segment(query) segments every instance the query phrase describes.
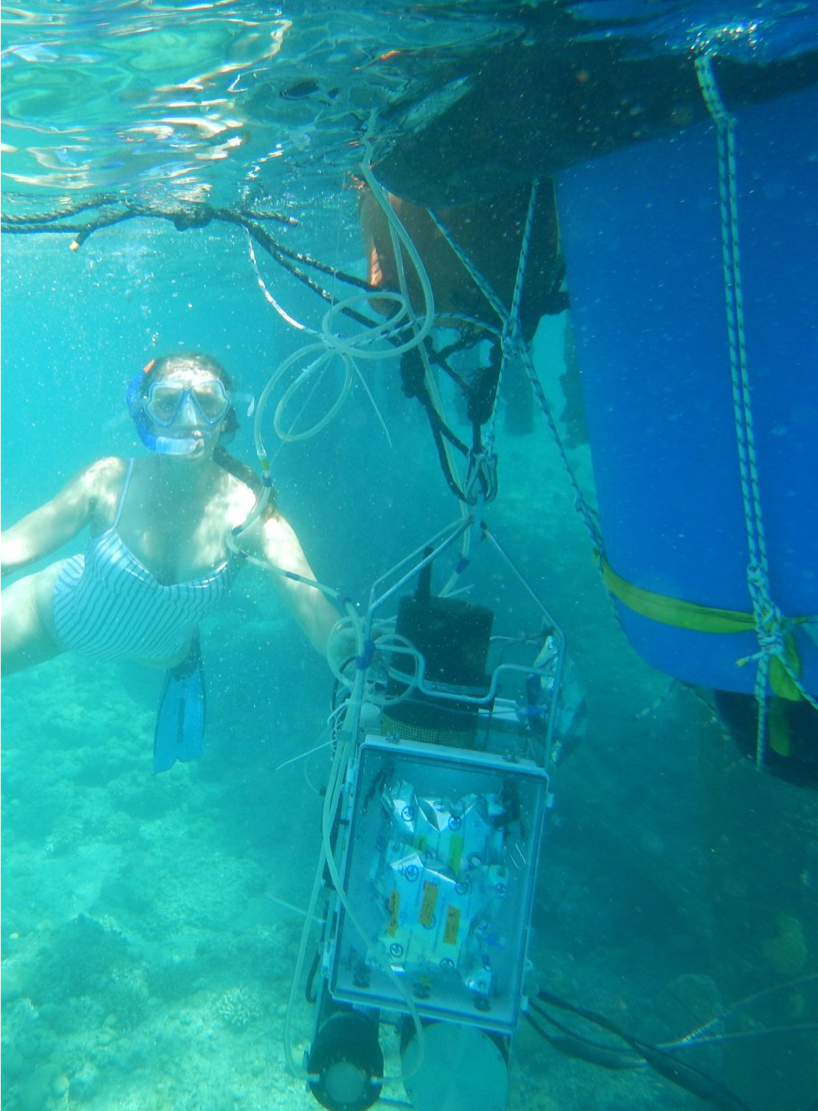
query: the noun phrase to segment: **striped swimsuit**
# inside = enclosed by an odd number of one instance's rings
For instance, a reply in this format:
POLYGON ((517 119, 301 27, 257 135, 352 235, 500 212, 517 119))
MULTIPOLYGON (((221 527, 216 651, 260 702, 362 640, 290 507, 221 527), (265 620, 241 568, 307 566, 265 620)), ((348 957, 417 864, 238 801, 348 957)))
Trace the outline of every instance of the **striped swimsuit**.
POLYGON ((131 459, 112 526, 91 541, 86 555, 77 555, 66 560, 54 584, 52 599, 54 625, 59 639, 66 648, 93 658, 115 660, 130 658, 150 660, 170 659, 182 653, 200 622, 229 590, 235 567, 230 559, 201 577, 177 584, 163 585, 144 566, 125 544, 116 531, 133 467, 131 459))

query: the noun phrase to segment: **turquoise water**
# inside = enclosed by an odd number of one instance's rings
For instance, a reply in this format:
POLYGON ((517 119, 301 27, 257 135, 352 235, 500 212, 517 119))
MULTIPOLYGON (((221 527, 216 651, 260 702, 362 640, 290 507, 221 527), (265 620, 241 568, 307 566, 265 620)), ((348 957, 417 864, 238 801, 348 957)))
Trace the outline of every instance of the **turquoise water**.
MULTIPOLYGON (((6 1111, 218 1111, 318 1106, 285 1066, 282 1039, 287 995, 317 850, 327 751, 281 766, 324 741, 332 677, 272 595, 262 576, 249 568, 201 633, 210 700, 205 758, 152 777, 151 738, 161 675, 129 664, 98 664, 69 655, 3 681, 3 1098, 6 1111)), ((759 1035, 690 1050, 683 1059, 715 1076, 756 1111, 803 1111, 818 1090, 815 1032, 791 1030, 818 1018, 818 912, 818 811, 815 794, 753 771, 704 702, 638 660, 612 616, 563 468, 543 421, 524 437, 504 430, 498 428, 500 495, 487 514, 493 529, 564 630, 587 701, 588 733, 559 768, 538 878, 530 946, 536 983, 654 1043, 680 1038, 737 1000, 794 983, 729 1015, 718 1032, 759 1035)), ((403 97, 428 117, 458 95, 451 76, 519 33, 517 9, 408 8, 400 14, 374 3, 355 15, 307 3, 276 13, 257 5, 65 6, 54 20, 12 13, 5 29, 5 113, 4 212, 45 212, 101 193, 152 204, 269 205, 297 218, 299 226, 276 231, 291 247, 362 276, 365 267, 351 179, 371 115, 403 97), (390 48, 402 52, 392 69, 369 64, 390 48)), ((93 233, 78 250, 61 234, 3 236, 3 523, 5 527, 53 495, 73 473, 99 455, 141 452, 124 407, 125 383, 154 354, 193 347, 211 352, 254 394, 303 340, 263 298, 242 231, 220 222, 180 232, 164 219, 133 219, 93 233)), ((268 432, 278 496, 321 580, 363 600, 372 580, 457 514, 420 411, 403 396, 394 366, 364 368, 378 410, 356 384, 339 418, 316 438, 280 448, 268 432)), ((611 1111, 639 1107, 691 1111, 706 1104, 648 1070, 608 1071, 559 1054, 523 1022, 514 1040, 509 1111, 611 1111)), ((268 257, 257 251, 263 278, 292 317, 318 327, 322 305, 268 257)), ((547 318, 535 342, 536 362, 559 414, 566 319, 547 318)), ((480 599, 524 625, 520 596, 486 574, 480 599)), ((765 46, 779 29, 801 28, 804 5, 768 5, 765 46)), ((587 496, 594 499, 589 450, 580 443, 569 456, 587 496)), ((582 4, 577 13, 633 20, 639 5, 582 4)), ((296 1061, 310 1042, 312 1014, 304 1004, 294 1022, 296 1061)), ((685 5, 663 4, 661 29, 673 46, 685 5)), ((252 439, 247 421, 232 448, 252 464, 252 439)), ((398 136, 375 136, 386 152, 398 136)))

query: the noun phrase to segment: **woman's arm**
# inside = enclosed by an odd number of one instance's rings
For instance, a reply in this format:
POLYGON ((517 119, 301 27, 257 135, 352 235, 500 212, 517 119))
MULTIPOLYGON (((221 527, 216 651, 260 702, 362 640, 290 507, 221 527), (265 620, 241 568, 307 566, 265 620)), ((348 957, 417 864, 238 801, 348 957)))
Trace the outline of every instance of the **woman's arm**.
POLYGON ((80 532, 90 522, 101 497, 112 494, 112 484, 122 473, 122 463, 120 459, 106 458, 95 462, 74 476, 57 496, 2 533, 2 552, 0 558, 3 576, 20 570, 58 548, 80 532))
MULTIPOLYGON (((329 634, 340 615, 321 591, 275 571, 271 571, 272 578, 314 648, 322 655, 326 655, 329 634)), ((285 572, 291 572, 314 581, 315 577, 293 528, 281 515, 273 515, 260 524, 262 553, 267 561, 285 572)))

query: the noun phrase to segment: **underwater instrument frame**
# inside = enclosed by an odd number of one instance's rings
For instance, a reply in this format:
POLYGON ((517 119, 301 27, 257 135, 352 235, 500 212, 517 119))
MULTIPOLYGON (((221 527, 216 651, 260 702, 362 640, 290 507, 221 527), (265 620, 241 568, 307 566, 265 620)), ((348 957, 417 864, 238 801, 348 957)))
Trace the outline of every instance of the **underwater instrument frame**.
POLYGON ((647 1069, 721 1111, 751 1111, 747 1103, 688 1057, 691 1052, 726 1040, 813 1031, 814 1023, 724 1032, 725 1019, 772 994, 818 982, 813 976, 750 996, 676 1040, 653 1044, 629 1034, 603 1015, 564 1000, 538 983, 527 952, 542 833, 553 798, 550 781, 560 753, 560 697, 565 687, 565 640, 558 626, 476 511, 442 530, 373 584, 363 615, 348 603, 346 619, 356 632, 356 656, 331 662, 338 681, 332 715, 334 753, 322 812, 322 846, 294 973, 285 1025, 285 1050, 292 1070, 328 1111, 362 1111, 378 1102, 426 1111, 503 1111, 507 1103, 513 1039, 521 1019, 558 1052, 608 1070, 647 1069), (473 588, 502 600, 504 619, 533 632, 507 636, 494 629, 494 613, 463 598, 473 588), (303 998, 311 1005, 309 1046, 298 1063, 292 1049, 304 1038, 303 998), (439 593, 432 591, 432 572, 453 569, 439 593), (486 569, 484 556, 499 557, 505 576, 486 569))
POLYGON ((542 829, 552 799, 550 781, 565 644, 563 634, 483 522, 474 513, 463 516, 399 563, 372 586, 357 638, 364 651, 334 668, 343 695, 335 711, 334 757, 324 803, 323 844, 293 983, 285 1034, 291 1062, 320 1103, 333 1111, 356 1111, 373 1105, 399 1076, 415 1110, 500 1111, 506 1105, 511 1039, 526 1004, 527 946, 542 829), (494 613, 463 598, 464 591, 499 579, 482 575, 484 556, 505 566, 507 599, 516 591, 515 625, 535 630, 522 636, 493 631, 494 613), (303 982, 315 1007, 311 1044, 300 1070, 292 1059, 293 1025, 303 982), (432 570, 449 565, 453 571, 439 593, 432 592, 432 570), (381 1039, 400 1067, 385 1069, 381 1039), (309 948, 316 950, 311 972, 305 976, 309 948), (465 556, 476 533, 480 549, 465 556))

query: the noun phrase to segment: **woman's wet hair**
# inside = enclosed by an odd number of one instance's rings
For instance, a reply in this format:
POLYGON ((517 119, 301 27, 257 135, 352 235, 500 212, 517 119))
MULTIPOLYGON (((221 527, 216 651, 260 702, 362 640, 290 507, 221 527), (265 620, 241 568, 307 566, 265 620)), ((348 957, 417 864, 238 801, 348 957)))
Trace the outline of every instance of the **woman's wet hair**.
MULTIPOLYGON (((236 392, 233 378, 217 360, 207 354, 196 352, 183 352, 157 358, 148 364, 141 383, 140 394, 145 399, 152 384, 178 371, 189 370, 205 371, 223 384, 230 397, 236 392)), ((226 450, 223 442, 231 440, 240 427, 235 408, 232 403, 225 417, 219 441, 213 455, 214 462, 249 487, 258 497, 262 490, 261 480, 253 470, 226 450)), ((276 509, 275 490, 273 487, 265 512, 265 516, 275 515, 276 509)))

